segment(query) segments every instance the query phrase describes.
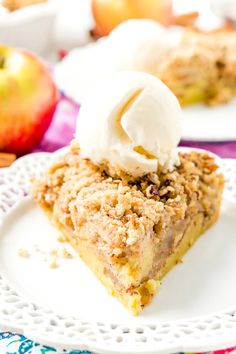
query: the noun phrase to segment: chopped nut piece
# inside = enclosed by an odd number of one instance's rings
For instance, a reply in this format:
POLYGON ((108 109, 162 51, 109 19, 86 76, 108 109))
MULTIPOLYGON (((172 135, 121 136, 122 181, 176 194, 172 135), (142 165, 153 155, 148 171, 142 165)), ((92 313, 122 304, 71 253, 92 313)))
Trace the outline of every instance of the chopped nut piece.
POLYGON ((158 175, 155 173, 149 173, 148 175, 148 179, 158 187, 160 186, 160 181, 158 175))
POLYGON ((158 196, 158 191, 159 189, 157 185, 151 185, 147 187, 146 192, 146 196, 149 198, 155 196, 153 195, 158 196))
POLYGON ((163 196, 170 192, 175 192, 175 189, 171 186, 167 186, 169 187, 165 187, 159 191, 159 195, 162 196, 163 196))

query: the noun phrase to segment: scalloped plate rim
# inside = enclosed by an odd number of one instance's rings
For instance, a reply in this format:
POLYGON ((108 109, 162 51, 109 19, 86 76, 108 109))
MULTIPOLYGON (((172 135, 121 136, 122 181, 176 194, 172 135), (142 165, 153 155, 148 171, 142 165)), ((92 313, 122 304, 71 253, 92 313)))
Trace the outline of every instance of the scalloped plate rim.
MULTIPOLYGON (((222 349, 223 346, 230 346, 236 343, 235 335, 234 338, 231 334, 225 335, 219 335, 216 342, 216 338, 211 338, 208 343, 203 345, 199 344, 197 339, 194 343, 183 344, 176 342, 176 344, 168 345, 168 347, 164 347, 160 350, 155 349, 146 351, 145 348, 145 344, 141 345, 144 347, 139 349, 124 351, 118 345, 117 349, 111 351, 109 345, 94 345, 90 340, 90 344, 80 343, 81 344, 76 343, 76 347, 70 339, 68 340, 67 344, 62 340, 61 342, 53 340, 45 340, 39 337, 30 331, 28 327, 23 325, 22 326, 18 325, 13 326, 4 321, 5 320, 0 319, 0 325, 7 330, 11 331, 15 331, 19 333, 24 335, 29 336, 34 340, 39 341, 43 344, 51 346, 56 346, 60 348, 91 350, 94 351, 102 351, 102 353, 111 354, 111 353, 118 354, 122 353, 123 354, 147 353, 151 354, 158 353, 170 353, 180 351, 190 351, 213 350, 222 349)), ((31 158, 33 154, 29 154, 17 160, 11 167, 2 169, 0 172, 4 170, 5 173, 12 171, 16 167, 20 165, 25 160, 31 158)), ((35 154, 43 156, 60 155, 61 149, 55 153, 48 153, 40 152, 35 154)), ((235 312, 236 308, 226 310, 221 313, 217 313, 211 315, 213 316, 220 316, 223 314, 227 315, 227 312, 235 312)), ((192 318, 194 319, 182 320, 178 320, 172 322, 176 324, 186 321, 191 322, 199 319, 199 318, 192 318)), ((225 159, 224 161, 230 160, 234 162, 236 161, 233 159, 225 159)), ((203 316, 208 318, 212 316, 203 316)), ((188 149, 191 150, 197 150, 195 149, 188 149)), ((201 315, 200 319, 203 319, 201 315)), ((64 148, 61 150, 65 150, 64 148)))

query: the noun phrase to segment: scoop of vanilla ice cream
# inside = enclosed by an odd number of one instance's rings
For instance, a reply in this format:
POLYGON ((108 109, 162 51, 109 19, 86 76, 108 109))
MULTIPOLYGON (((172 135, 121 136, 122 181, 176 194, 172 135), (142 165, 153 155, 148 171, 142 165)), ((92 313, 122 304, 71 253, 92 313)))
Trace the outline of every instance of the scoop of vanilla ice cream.
POLYGON ((132 19, 124 22, 117 26, 110 34, 107 38, 106 46, 107 52, 107 57, 111 66, 115 70, 128 70, 143 71, 152 74, 156 74, 160 60, 165 56, 170 49, 171 45, 170 42, 170 38, 166 29, 155 21, 147 19, 132 19))
POLYGON ((176 150, 181 134, 181 111, 180 106, 176 98, 167 87, 157 78, 149 74, 138 72, 121 72, 113 74, 109 79, 103 81, 94 91, 82 105, 78 117, 75 137, 80 145, 81 156, 92 160, 96 164, 107 162, 111 165, 122 170, 135 177, 141 176, 150 172, 155 172, 159 168, 165 170, 171 170, 180 162, 176 150))

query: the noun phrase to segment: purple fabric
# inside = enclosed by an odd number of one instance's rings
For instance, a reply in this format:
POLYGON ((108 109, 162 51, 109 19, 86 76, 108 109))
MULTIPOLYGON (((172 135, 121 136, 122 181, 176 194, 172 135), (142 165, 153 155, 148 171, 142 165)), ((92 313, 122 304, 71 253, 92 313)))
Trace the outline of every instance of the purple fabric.
POLYGON ((33 150, 34 152, 41 151, 52 152, 69 144, 73 137, 75 130, 76 117, 77 117, 79 110, 79 106, 68 99, 64 97, 62 97, 58 105, 51 124, 38 147, 33 150))
POLYGON ((197 148, 205 149, 210 151, 216 154, 221 157, 226 158, 236 158, 236 141, 211 143, 209 142, 205 142, 181 141, 181 146, 187 146, 197 148))
MULTIPOLYGON (((64 97, 62 97, 56 111, 52 123, 40 144, 34 151, 45 151, 52 152, 64 146, 68 145, 73 137, 75 130, 75 126, 76 118, 78 114, 79 110, 79 106, 70 100, 64 97)), ((223 142, 215 143, 182 141, 180 146, 187 146, 200 148, 208 150, 222 157, 231 158, 236 158, 236 141, 232 142, 223 142)))

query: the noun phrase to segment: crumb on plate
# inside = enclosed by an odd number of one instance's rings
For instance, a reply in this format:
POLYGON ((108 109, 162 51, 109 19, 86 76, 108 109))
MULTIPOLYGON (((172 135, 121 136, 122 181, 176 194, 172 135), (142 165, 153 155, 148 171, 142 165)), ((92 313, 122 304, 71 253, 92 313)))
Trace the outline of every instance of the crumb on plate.
POLYGON ((20 249, 18 250, 18 254, 20 257, 27 258, 30 256, 30 255, 28 251, 29 250, 24 249, 20 249))
POLYGON ((68 259, 69 258, 73 258, 73 255, 65 248, 63 248, 62 251, 62 257, 68 259))
POLYGON ((58 241, 62 243, 66 242, 66 239, 62 233, 60 233, 57 238, 57 242, 58 241))
POLYGON ((50 268, 54 269, 58 267, 58 265, 56 257, 55 257, 51 260, 50 264, 50 268))
POLYGON ((56 249, 51 249, 50 251, 50 255, 55 256, 55 257, 58 256, 58 250, 56 249))

